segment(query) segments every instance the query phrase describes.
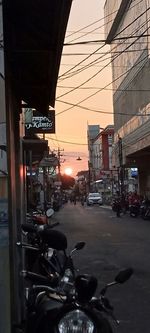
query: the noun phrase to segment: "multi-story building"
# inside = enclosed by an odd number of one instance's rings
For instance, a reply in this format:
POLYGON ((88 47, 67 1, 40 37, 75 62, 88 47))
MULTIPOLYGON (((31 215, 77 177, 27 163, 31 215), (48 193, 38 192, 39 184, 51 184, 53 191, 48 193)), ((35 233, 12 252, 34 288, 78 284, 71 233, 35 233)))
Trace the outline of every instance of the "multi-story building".
POLYGON ((140 193, 150 195, 150 106, 150 35, 149 31, 150 19, 150 4, 149 0, 117 0, 106 0, 104 9, 106 28, 106 40, 110 45, 111 49, 112 79, 113 89, 114 125, 115 132, 114 141, 114 163, 117 167, 138 168, 138 175, 139 189, 140 193))
MULTIPOLYGON (((99 132, 94 138, 94 136, 88 141, 89 143, 88 147, 89 149, 89 166, 90 170, 91 182, 95 182, 101 179, 102 181, 107 179, 110 184, 110 179, 112 175, 112 151, 114 136, 114 127, 113 125, 109 125, 104 129, 103 129, 99 127, 99 132)), ((88 137, 89 139, 89 134, 88 137)))
POLYGON ((100 126, 98 125, 88 125, 87 133, 88 143, 89 161, 90 178, 92 182, 93 181, 96 180, 99 172, 100 164, 100 142, 98 137, 100 130, 100 126))
POLYGON ((112 149, 114 138, 114 126, 112 125, 108 125, 104 130, 100 132, 99 136, 100 140, 100 149, 101 171, 110 171, 112 167, 112 149))

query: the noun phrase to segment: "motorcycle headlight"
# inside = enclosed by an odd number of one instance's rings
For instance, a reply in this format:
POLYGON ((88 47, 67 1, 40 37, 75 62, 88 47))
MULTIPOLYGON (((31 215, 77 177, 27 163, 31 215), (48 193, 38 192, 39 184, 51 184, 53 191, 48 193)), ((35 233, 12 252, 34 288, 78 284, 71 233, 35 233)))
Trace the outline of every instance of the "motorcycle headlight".
POLYGON ((93 333, 94 331, 94 325, 90 318, 82 311, 80 310, 73 310, 65 315, 59 322, 58 327, 59 333, 93 333))

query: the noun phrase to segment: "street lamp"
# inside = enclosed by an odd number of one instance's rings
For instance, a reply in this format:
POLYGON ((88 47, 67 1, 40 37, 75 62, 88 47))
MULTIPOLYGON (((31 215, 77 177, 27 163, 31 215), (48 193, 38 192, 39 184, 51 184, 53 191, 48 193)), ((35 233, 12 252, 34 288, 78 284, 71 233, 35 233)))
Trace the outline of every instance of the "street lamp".
POLYGON ((77 159, 75 160, 80 161, 82 160, 80 156, 79 155, 77 159))

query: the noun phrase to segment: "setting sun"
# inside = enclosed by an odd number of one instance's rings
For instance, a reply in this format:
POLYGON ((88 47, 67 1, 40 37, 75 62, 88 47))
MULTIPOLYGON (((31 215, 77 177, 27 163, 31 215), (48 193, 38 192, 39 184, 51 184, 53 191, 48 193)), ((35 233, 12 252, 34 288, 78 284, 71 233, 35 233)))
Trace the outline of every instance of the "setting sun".
POLYGON ((66 175, 71 175, 73 171, 72 168, 68 167, 64 169, 66 170, 64 171, 66 175))

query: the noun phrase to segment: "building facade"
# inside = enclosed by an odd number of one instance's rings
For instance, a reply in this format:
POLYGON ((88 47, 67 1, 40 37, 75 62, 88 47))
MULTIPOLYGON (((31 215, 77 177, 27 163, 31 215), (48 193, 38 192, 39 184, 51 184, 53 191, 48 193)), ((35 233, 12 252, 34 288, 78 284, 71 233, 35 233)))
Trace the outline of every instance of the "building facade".
MULTIPOLYGON (((7 158, 6 139, 6 123, 5 104, 5 87, 4 68, 4 57, 3 42, 1 42, 0 45, 0 199, 6 199, 8 194, 7 193, 7 158)), ((0 6, 0 36, 3 36, 3 30, 2 21, 3 23, 2 16, 2 9, 0 6)))
POLYGON ((100 126, 98 125, 88 125, 87 132, 88 148, 89 158, 89 162, 90 180, 92 181, 96 180, 99 173, 100 163, 100 142, 99 138, 100 126))
POLYGON ((150 46, 149 48, 150 40, 149 26, 150 12, 150 0, 144 0, 140 1, 136 0, 107 0, 104 7, 106 28, 106 41, 110 44, 112 61, 111 62, 112 68, 113 96, 114 118, 114 127, 115 131, 114 142, 113 162, 117 167, 121 167, 120 162, 119 142, 121 137, 122 143, 122 166, 128 168, 138 167, 138 174, 139 190, 141 194, 150 195, 150 110, 150 46))
MULTIPOLYGON (((109 125, 104 129, 103 129, 99 127, 99 132, 95 137, 93 136, 90 140, 89 137, 89 133, 88 131, 89 146, 88 144, 89 154, 89 162, 90 180, 92 184, 97 185, 97 184, 101 185, 101 189, 107 188, 106 187, 106 182, 109 188, 111 187, 112 178, 112 150, 114 139, 114 127, 113 125, 109 125)), ((113 172, 115 172, 115 170, 113 170, 113 172)), ((114 177, 114 173, 113 174, 114 177)))

